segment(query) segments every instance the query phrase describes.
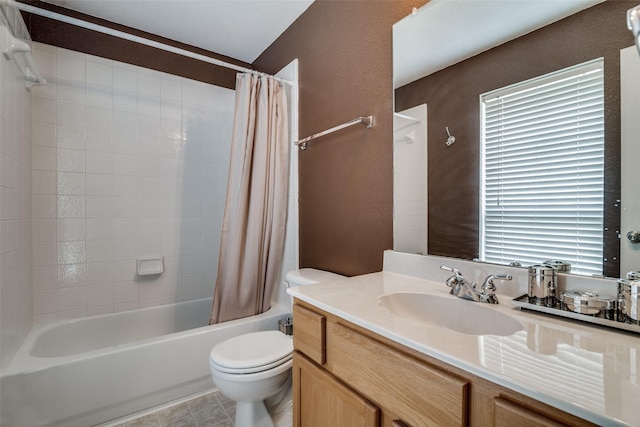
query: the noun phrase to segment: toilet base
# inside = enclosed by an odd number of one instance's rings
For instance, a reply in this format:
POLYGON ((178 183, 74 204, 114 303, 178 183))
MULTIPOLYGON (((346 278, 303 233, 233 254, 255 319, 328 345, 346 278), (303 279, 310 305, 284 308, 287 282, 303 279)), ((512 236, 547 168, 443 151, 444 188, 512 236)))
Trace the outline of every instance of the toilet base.
POLYGON ((236 402, 236 410, 234 427, 275 427, 271 417, 263 401, 256 401, 254 402, 236 402))

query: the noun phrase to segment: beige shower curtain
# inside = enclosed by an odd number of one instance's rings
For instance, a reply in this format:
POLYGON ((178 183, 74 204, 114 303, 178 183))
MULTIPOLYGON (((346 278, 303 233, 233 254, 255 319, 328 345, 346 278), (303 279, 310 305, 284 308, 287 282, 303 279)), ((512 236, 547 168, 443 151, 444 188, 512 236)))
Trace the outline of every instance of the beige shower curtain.
POLYGON ((252 74, 238 74, 236 81, 236 100, 229 176, 220 249, 218 272, 210 322, 211 324, 258 314, 269 309, 272 295, 280 274, 284 245, 287 207, 289 154, 287 102, 284 87, 272 77, 252 74))

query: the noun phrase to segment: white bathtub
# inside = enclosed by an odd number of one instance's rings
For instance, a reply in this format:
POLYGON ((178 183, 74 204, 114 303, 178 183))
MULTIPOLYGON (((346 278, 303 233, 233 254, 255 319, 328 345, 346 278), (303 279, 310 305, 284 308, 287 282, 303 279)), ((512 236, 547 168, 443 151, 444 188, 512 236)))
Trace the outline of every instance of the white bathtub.
POLYGON ((208 298, 168 305, 35 326, 0 378, 0 426, 5 427, 32 427, 43 426, 88 427, 212 388, 208 360, 209 352, 213 345, 227 338, 252 331, 278 329, 277 321, 290 315, 290 308, 273 303, 269 311, 260 315, 207 327, 212 299, 208 298))

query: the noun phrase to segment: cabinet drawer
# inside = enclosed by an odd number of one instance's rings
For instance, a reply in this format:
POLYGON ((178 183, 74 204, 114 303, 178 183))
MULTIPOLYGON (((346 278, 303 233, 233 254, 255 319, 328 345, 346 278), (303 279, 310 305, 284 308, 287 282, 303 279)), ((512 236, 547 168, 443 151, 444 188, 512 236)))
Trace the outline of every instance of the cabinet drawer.
POLYGON ((388 410, 399 416, 403 423, 413 426, 438 425, 443 426, 462 426, 467 424, 469 386, 468 382, 429 366, 379 342, 337 323, 329 323, 327 334, 327 364, 332 373, 355 389, 360 390, 370 399, 384 410, 388 410))
POLYGON ((326 317, 298 305, 294 305, 293 310, 293 317, 294 327, 293 340, 294 348, 303 353, 315 362, 321 365, 325 364, 325 350, 326 344, 325 337, 326 317))
POLYGON ((493 425, 496 427, 508 427, 512 426, 525 427, 559 427, 567 425, 551 419, 542 414, 535 412, 502 398, 494 398, 494 420, 493 425))

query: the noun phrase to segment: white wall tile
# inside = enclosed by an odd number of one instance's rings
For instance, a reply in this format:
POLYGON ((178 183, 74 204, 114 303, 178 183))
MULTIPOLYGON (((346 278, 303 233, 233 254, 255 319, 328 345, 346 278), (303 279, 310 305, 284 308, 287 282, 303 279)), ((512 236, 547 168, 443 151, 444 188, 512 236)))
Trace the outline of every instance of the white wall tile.
POLYGON ((154 256, 158 254, 163 254, 162 249, 162 238, 138 238, 138 253, 140 257, 150 256, 154 256))
POLYGON ((87 303, 88 307, 105 306, 114 304, 114 286, 111 282, 107 284, 93 285, 87 287, 87 303))
POLYGON ((156 298, 160 298, 162 294, 162 279, 159 277, 149 277, 138 281, 138 289, 140 301, 141 300, 156 298))
POLYGON ((125 260, 137 259, 138 255, 138 238, 133 238, 125 239, 121 239, 113 240, 113 248, 114 260, 118 261, 125 260))
MULTIPOLYGON (((112 115, 113 119, 113 128, 117 133, 122 134, 135 135, 137 130, 137 119, 136 114, 131 114, 131 112, 123 111, 117 111, 115 107, 112 115)), ((131 111, 134 113, 136 111, 131 111)))
POLYGON ((55 170, 33 170, 32 183, 32 194, 45 194, 52 195, 56 194, 57 188, 57 175, 55 170))
POLYGON ((119 196, 113 198, 113 216, 117 218, 137 218, 138 214, 138 205, 139 199, 136 197, 119 196))
MULTIPOLYGON (((32 215, 34 219, 57 218, 57 199, 55 195, 48 195, 34 194, 32 197, 32 215)), ((3 198, 3 210, 7 204, 3 198)))
POLYGON ((113 67, 110 65, 108 65, 91 61, 86 61, 86 81, 88 84, 104 86, 111 88, 113 85, 113 67))
POLYGON ((34 314, 38 314, 53 313, 58 311, 57 297, 58 289, 53 289, 51 290, 36 290, 34 293, 34 307, 33 305, 34 314))
POLYGON ((113 207, 113 196, 86 196, 86 219, 95 218, 112 218, 114 210, 113 207))
POLYGON ((113 103, 112 88, 88 84, 87 83, 86 91, 87 121, 87 127, 91 127, 92 122, 90 120, 89 108, 94 107, 108 110, 110 119, 111 111, 113 107, 113 103))
POLYGON ((67 287, 76 287, 86 285, 88 277, 87 264, 83 263, 73 263, 71 264, 59 264, 57 267, 57 278, 58 288, 67 287))
MULTIPOLYGON (((58 194, 71 195, 82 195, 86 193, 85 184, 85 173, 69 172, 58 172, 57 183, 58 194)), ((81 161, 84 162, 84 159, 81 161)))
POLYGON ((95 151, 86 151, 85 156, 86 164, 85 169, 87 173, 103 174, 107 174, 111 175, 113 172, 113 160, 114 162, 113 154, 109 152, 95 151))
POLYGON ((87 277, 86 280, 88 285, 94 284, 109 283, 113 283, 114 271, 114 264, 111 260, 106 262, 87 263, 86 266, 87 277))
POLYGON ((86 240, 114 240, 114 220, 110 217, 105 218, 88 218, 85 220, 86 224, 86 240))
POLYGON ((59 218, 81 218, 85 216, 85 196, 67 195, 58 195, 57 198, 57 214, 59 218))
MULTIPOLYGON (((34 225, 38 234, 38 249, 33 249, 33 225, 32 221, 33 207, 32 191, 34 187, 38 192, 50 194, 52 187, 44 182, 45 174, 39 174, 35 185, 32 176, 33 138, 40 145, 51 146, 51 130, 55 121, 55 91, 40 91, 34 94, 35 103, 31 93, 25 90, 24 82, 17 68, 9 61, 0 61, 0 257, 0 334, 2 341, 0 348, 0 370, 6 366, 32 325, 35 299, 34 294, 34 251, 39 263, 48 264, 55 255, 55 243, 51 241, 56 229, 48 219, 53 219, 52 213, 55 209, 55 202, 51 205, 51 196, 45 195, 38 196, 38 217, 46 219, 34 225), (31 130, 31 120, 37 120, 39 124, 35 132, 31 130)), ((39 166, 50 166, 52 160, 47 153, 41 153, 39 166)), ((17 30, 25 31, 20 15, 16 14, 13 24, 17 30)), ((46 289, 44 271, 39 271, 37 282, 42 290, 46 289)))
POLYGON ((57 278, 57 265, 53 265, 49 266, 34 267, 33 272, 33 284, 34 290, 56 289, 58 285, 57 278))
POLYGON ((137 124, 138 134, 155 136, 159 136, 160 132, 161 120, 159 116, 152 116, 141 113, 138 116, 138 122, 137 124))
POLYGON ((161 238, 161 218, 144 218, 139 220, 138 229, 138 238, 161 238))
POLYGON ((48 242, 44 243, 33 243, 33 264, 35 267, 44 266, 49 266, 56 265, 58 260, 57 251, 57 242, 48 242))
POLYGON ((182 98, 182 86, 180 81, 175 79, 170 78, 164 75, 161 81, 161 96, 163 99, 167 99, 176 101, 180 101, 182 98))
POLYGON ((56 127, 54 123, 38 123, 34 121, 32 129, 32 134, 33 142, 32 140, 34 146, 40 146, 55 147, 57 146, 56 133, 56 127))
POLYGON ((137 101, 137 113, 141 115, 156 117, 158 118, 161 117, 161 106, 159 98, 143 94, 139 94, 137 101))
POLYGON ((161 197, 138 197, 138 212, 137 216, 141 218, 160 218, 161 214, 161 197))
POLYGON ((117 90, 117 89, 113 91, 112 98, 113 107, 114 111, 120 113, 124 112, 131 113, 137 113, 138 109, 137 94, 133 92, 117 90))
POLYGON ((114 260, 113 245, 112 240, 91 240, 86 242, 86 262, 90 263, 93 262, 106 262, 114 260))
POLYGON ((119 282, 114 283, 114 301, 116 304, 121 303, 136 301, 138 300, 138 288, 137 283, 132 280, 119 282))
POLYGON ((86 108, 86 128, 91 130, 106 131, 110 131, 112 127, 111 98, 105 95, 101 102, 98 100, 94 99, 94 104, 105 104, 103 105, 88 105, 86 108))
POLYGON ((57 57, 57 67, 56 72, 58 79, 80 82, 85 82, 85 61, 68 51, 60 52, 57 57))
POLYGON ((136 260, 120 260, 114 261, 114 282, 127 282, 132 281, 133 284, 136 276, 136 260))
POLYGON ((158 73, 153 72, 148 74, 146 73, 138 73, 138 89, 139 93, 159 98, 161 97, 161 79, 158 73))
POLYGON ((114 175, 137 175, 138 160, 136 155, 126 154, 113 154, 113 171, 114 175))
MULTIPOLYGON (((217 260, 228 156, 231 131, 234 92, 162 73, 41 44, 41 57, 56 86, 35 93, 33 99, 32 128, 34 144, 30 158, 34 166, 29 186, 34 222, 28 226, 33 232, 33 292, 38 291, 37 309, 32 310, 34 322, 113 312, 207 296, 212 292, 217 260), (136 276, 136 257, 161 254, 165 259, 165 273, 155 279, 136 276)), ((21 209, 20 202, 24 197, 14 190, 3 188, 2 219, 16 221, 21 209)), ((12 183, 19 172, 6 155, 2 160, 2 182, 12 183)), ((0 241, 3 253, 12 254, 4 260, 5 264, 17 256, 8 248, 16 245, 16 237, 0 241)), ((17 153, 17 146, 9 144, 3 152, 17 153)))
POLYGON ((57 101, 62 102, 72 103, 76 104, 81 105, 85 103, 85 84, 82 82, 58 82, 57 85, 57 95, 56 97, 57 101))
POLYGON ((83 241, 63 241, 57 243, 57 251, 58 257, 57 262, 60 266, 60 264, 73 264, 82 263, 86 262, 86 243, 83 241))
POLYGON ((85 109, 84 104, 73 103, 69 102, 57 102, 57 116, 56 123, 65 126, 69 126, 84 127, 85 123, 85 109))
POLYGON ((112 71, 113 85, 114 90, 117 89, 126 91, 137 92, 137 73, 130 69, 122 68, 118 64, 114 64, 114 67, 112 71))
POLYGON ((76 310, 85 308, 86 310, 87 302, 86 287, 76 287, 62 288, 58 290, 58 310, 62 312, 63 311, 76 310))
POLYGON ((32 150, 32 168, 36 170, 56 171, 57 163, 57 150, 53 147, 38 146, 34 146, 32 150))
POLYGON ((42 98, 34 98, 32 108, 32 118, 34 122, 39 122, 50 123, 52 124, 57 122, 57 102, 54 100, 42 98))
POLYGON ((85 175, 86 189, 86 195, 103 196, 109 196, 113 195, 113 175, 109 174, 104 174, 88 173, 85 175))
POLYGON ((57 153, 57 172, 85 172, 85 152, 81 150, 73 149, 66 149, 58 148, 57 153))
POLYGON ((57 219, 57 240, 62 241, 78 241, 85 240, 85 218, 71 218, 69 219, 57 219))
POLYGON ((57 60, 55 51, 48 50, 42 45, 38 44, 33 48, 32 53, 33 57, 41 73, 46 76, 56 76, 56 62, 57 60))
POLYGON ((56 131, 56 135, 57 147, 60 149, 66 149, 85 150, 85 129, 81 126, 71 126, 63 124, 58 124, 56 131))
POLYGON ((86 149, 89 151, 95 151, 111 153, 112 147, 110 130, 108 131, 88 128, 85 130, 86 138, 86 149))
POLYGON ((115 196, 138 196, 138 184, 137 186, 138 179, 135 175, 113 175, 113 189, 112 194, 115 196))
POLYGON ((138 227, 138 222, 137 218, 113 218, 114 228, 114 239, 130 239, 134 236, 138 237, 137 236, 138 232, 137 225, 138 227))

